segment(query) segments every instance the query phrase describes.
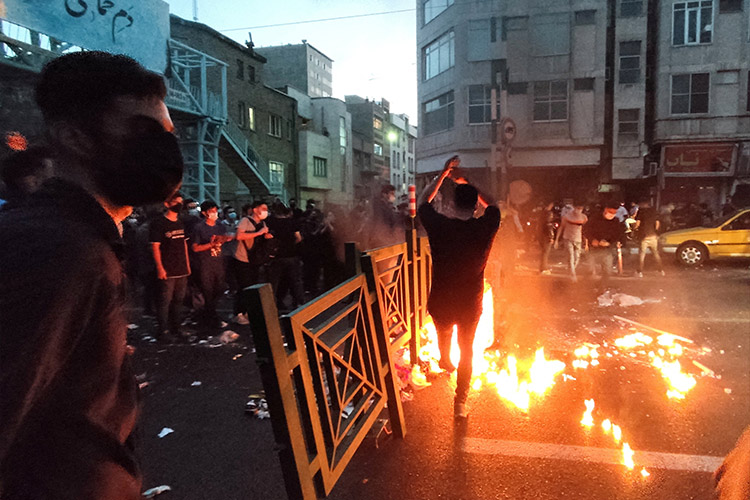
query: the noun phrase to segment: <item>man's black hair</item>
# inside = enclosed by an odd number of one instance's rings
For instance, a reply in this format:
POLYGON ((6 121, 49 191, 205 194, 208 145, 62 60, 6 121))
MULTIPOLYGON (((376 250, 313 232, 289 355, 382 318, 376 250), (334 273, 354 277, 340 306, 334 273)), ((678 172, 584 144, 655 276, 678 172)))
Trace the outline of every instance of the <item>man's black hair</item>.
POLYGON ((266 202, 262 200, 257 200, 252 203, 250 208, 253 209, 254 209, 262 205, 268 205, 267 202, 266 202))
POLYGON ((395 189, 397 188, 391 184, 387 184, 383 186, 381 190, 381 195, 384 194, 388 194, 394 192, 395 194, 395 189))
POLYGON ((45 160, 53 158, 50 150, 40 146, 36 146, 25 150, 14 152, 3 161, 0 170, 0 177, 8 189, 15 192, 21 190, 19 183, 24 177, 32 176, 41 172, 45 167, 45 160))
POLYGON ((455 189, 455 204, 458 209, 469 209, 474 210, 478 199, 478 192, 476 188, 469 184, 458 184, 455 189))
POLYGON ((607 202, 606 202, 603 208, 606 209, 615 209, 615 210, 619 209, 620 205, 619 201, 611 200, 607 202))
POLYGON ((36 88, 36 100, 47 124, 63 119, 70 120, 85 127, 97 126, 102 115, 111 105, 115 98, 125 96, 140 98, 154 97, 162 99, 166 96, 166 87, 163 78, 158 74, 147 70, 132 58, 124 55, 116 55, 99 51, 87 51, 67 54, 52 60, 45 65, 36 88))
POLYGON ((200 211, 203 212, 207 212, 211 209, 216 208, 218 208, 218 205, 214 202, 210 200, 205 200, 207 201, 202 202, 200 206, 200 211))

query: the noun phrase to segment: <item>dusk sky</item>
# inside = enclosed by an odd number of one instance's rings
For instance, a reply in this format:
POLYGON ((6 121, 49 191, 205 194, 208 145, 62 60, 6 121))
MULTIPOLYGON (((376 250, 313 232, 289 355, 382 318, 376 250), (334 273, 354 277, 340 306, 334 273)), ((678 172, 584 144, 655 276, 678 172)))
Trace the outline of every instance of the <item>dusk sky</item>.
MULTIPOLYGON (((391 112, 408 114, 413 124, 417 122, 416 53, 416 16, 414 0, 372 0, 367 2, 343 0, 285 0, 281 2, 226 0, 198 0, 198 20, 244 44, 250 30, 256 47, 300 43, 303 38, 333 60, 333 96, 343 99, 346 94, 356 94, 378 100, 384 96, 391 104, 391 112), (398 10, 410 11, 376 16, 276 27, 225 31, 233 29, 398 10)), ((186 19, 193 18, 193 0, 168 0, 172 13, 186 19)))

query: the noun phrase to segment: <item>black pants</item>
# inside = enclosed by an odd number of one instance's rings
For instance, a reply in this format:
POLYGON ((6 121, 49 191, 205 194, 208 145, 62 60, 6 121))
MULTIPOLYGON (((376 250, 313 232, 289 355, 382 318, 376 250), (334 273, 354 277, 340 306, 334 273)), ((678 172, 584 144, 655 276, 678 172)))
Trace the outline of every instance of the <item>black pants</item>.
POLYGON ((174 334, 179 334, 181 322, 181 311, 187 287, 187 276, 176 278, 168 278, 164 280, 158 280, 157 287, 157 307, 156 316, 158 327, 158 335, 167 332, 174 334))
POLYGON ((461 356, 457 372, 456 402, 464 403, 468 396, 472 374, 473 347, 475 332, 482 310, 481 301, 474 301, 470 304, 453 304, 439 306, 434 303, 428 305, 429 311, 432 316, 437 331, 439 348, 442 360, 450 360, 450 354, 453 326, 457 326, 457 338, 461 356))
POLYGON ((541 250, 540 266, 539 270, 544 271, 549 270, 549 266, 548 261, 550 252, 553 245, 553 240, 545 240, 540 242, 541 250))
POLYGON ((237 292, 235 296, 234 310, 234 314, 238 314, 242 313, 247 314, 247 304, 246 295, 244 289, 258 283, 261 276, 261 266, 237 260, 233 258, 231 261, 232 269, 237 285, 237 292))
POLYGON ((226 288, 225 281, 225 273, 223 260, 220 256, 215 258, 205 259, 201 262, 198 277, 199 287, 204 298, 204 306, 202 310, 200 319, 204 322, 214 322, 218 320, 216 309, 217 302, 226 288))
POLYGON ((269 278, 276 295, 277 306, 282 310, 284 300, 288 292, 291 292, 295 308, 304 303, 304 290, 303 286, 300 259, 297 257, 276 257, 271 262, 269 269, 269 278))

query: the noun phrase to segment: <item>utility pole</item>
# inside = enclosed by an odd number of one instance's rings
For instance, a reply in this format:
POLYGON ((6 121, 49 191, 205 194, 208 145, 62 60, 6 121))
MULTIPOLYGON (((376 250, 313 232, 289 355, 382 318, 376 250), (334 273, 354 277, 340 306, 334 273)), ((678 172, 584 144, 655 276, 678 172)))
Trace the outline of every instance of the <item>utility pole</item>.
POLYGON ((497 139, 498 135, 497 130, 498 121, 497 110, 497 91, 494 85, 491 89, 491 132, 490 157, 490 189, 491 195, 499 199, 498 195, 497 176, 497 139))
POLYGON ((198 21, 198 0, 193 0, 193 21, 198 21))

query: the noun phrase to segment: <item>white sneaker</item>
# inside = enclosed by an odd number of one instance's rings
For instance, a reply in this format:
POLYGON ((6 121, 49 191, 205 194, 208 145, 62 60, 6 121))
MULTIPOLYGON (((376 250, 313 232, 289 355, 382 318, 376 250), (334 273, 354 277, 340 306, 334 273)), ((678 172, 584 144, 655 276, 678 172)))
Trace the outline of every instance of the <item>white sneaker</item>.
POLYGON ((240 325, 247 325, 249 324, 249 320, 247 314, 243 313, 238 313, 233 319, 234 322, 240 325))

